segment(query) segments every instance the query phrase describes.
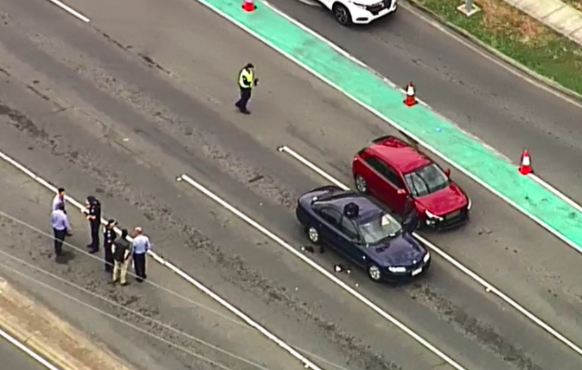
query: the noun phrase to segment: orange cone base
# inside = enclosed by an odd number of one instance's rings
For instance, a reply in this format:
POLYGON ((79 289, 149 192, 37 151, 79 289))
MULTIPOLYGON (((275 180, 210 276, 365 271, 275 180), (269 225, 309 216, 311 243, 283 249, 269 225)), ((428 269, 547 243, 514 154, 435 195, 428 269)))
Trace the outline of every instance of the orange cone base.
POLYGON ((407 97, 404 101, 404 103, 405 105, 410 107, 416 105, 418 103, 414 97, 407 97))
POLYGON ((255 3, 245 2, 242 7, 243 10, 247 12, 251 12, 255 10, 256 8, 254 4, 255 3))

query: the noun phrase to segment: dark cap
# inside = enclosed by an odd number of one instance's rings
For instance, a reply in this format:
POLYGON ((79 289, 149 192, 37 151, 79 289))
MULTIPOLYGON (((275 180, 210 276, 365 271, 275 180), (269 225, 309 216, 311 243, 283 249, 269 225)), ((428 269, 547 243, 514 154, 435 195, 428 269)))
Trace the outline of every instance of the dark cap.
POLYGON ((58 192, 61 193, 65 192, 65 189, 61 187, 59 189, 58 187, 58 192))
POLYGON ((107 226, 117 225, 117 222, 113 219, 109 219, 107 223, 107 226))
POLYGON ((252 63, 248 63, 245 68, 249 69, 250 68, 254 68, 254 65, 252 63))

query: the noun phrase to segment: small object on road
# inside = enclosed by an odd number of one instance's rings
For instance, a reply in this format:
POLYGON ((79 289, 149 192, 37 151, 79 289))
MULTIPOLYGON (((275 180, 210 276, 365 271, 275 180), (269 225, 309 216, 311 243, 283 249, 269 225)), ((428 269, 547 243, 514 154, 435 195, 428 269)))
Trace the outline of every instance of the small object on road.
POLYGON ((526 175, 534 173, 533 172, 533 168, 531 163, 531 159, 529 153, 527 149, 525 149, 522 153, 520 162, 519 171, 522 175, 526 175))
POLYGON ((314 253, 315 250, 314 249, 312 246, 302 246, 301 249, 303 252, 314 253))
POLYGON ((347 267, 341 264, 338 264, 334 265, 334 270, 336 273, 345 272, 343 273, 351 274, 351 270, 347 267))
POLYGON ((406 88, 406 96, 404 102, 405 105, 410 107, 416 105, 417 101, 415 95, 415 90, 414 85, 410 82, 409 82, 406 88))

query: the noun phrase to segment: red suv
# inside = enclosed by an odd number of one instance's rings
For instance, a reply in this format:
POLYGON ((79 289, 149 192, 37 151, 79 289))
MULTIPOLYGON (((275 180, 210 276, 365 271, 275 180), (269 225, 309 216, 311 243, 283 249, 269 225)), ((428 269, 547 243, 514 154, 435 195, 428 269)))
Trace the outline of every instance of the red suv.
POLYGON ((412 201, 417 212, 422 226, 437 229, 446 229, 461 225, 467 221, 471 205, 471 201, 461 188, 450 179, 450 170, 443 170, 429 158, 405 142, 393 136, 386 136, 374 140, 372 145, 359 151, 354 158, 352 168, 356 188, 359 192, 373 195, 399 214, 403 214, 408 198, 412 201))

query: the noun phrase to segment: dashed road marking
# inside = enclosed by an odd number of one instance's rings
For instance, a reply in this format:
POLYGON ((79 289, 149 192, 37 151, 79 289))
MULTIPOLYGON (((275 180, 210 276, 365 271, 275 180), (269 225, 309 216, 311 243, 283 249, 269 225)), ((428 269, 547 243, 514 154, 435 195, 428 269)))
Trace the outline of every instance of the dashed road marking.
POLYGON ((295 248, 278 236, 236 208, 232 205, 186 174, 182 174, 178 179, 190 185, 207 197, 233 214, 256 230, 275 242, 330 280, 389 322, 411 337, 431 352, 456 370, 468 370, 454 360, 425 339, 367 298, 332 274, 327 270, 301 253, 295 248))
MULTIPOLYGON (((302 354, 240 310, 194 278, 183 271, 161 256, 150 250, 147 254, 161 265, 169 269, 198 289, 203 292, 216 302, 250 326, 283 349, 293 357, 300 361, 304 368, 315 370, 324 370, 302 354)), ((0 158, 4 160, 46 188, 55 193, 59 189, 7 155, 0 151, 0 158)), ((71 197, 67 195, 65 197, 67 201, 75 206, 81 211, 85 208, 83 204, 71 197)), ((108 221, 102 217, 101 223, 106 226, 108 221)), ((116 233, 121 234, 121 229, 115 228, 116 233)), ((132 242, 132 238, 128 236, 127 240, 132 242)))

